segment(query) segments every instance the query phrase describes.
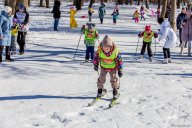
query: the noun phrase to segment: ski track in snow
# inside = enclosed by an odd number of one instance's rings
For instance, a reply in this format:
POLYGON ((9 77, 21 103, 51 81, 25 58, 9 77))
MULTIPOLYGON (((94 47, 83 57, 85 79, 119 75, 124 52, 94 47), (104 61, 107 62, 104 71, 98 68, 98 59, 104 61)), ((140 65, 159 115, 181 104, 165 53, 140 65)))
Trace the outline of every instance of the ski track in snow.
MULTIPOLYGON (((155 32, 159 27, 155 22, 155 18, 151 19, 148 12, 146 21, 142 21, 138 24, 135 24, 132 19, 132 14, 137 7, 124 5, 120 6, 120 16, 117 21, 117 25, 112 25, 111 15, 114 5, 113 3, 106 4, 106 8, 107 14, 103 25, 100 26, 97 11, 99 4, 94 4, 95 12, 93 19, 96 23, 96 27, 100 33, 100 37, 99 41, 101 41, 105 34, 109 34, 120 49, 124 63, 123 76, 121 79, 120 97, 117 105, 110 109, 107 109, 112 95, 112 91, 108 77, 105 87, 108 91, 107 95, 100 101, 90 108, 86 106, 96 95, 97 89, 96 85, 98 74, 94 72, 92 64, 79 64, 83 62, 85 53, 85 47, 83 43, 83 38, 81 38, 79 49, 75 61, 73 58, 80 35, 80 27, 87 22, 87 18, 82 20, 81 15, 87 15, 87 10, 88 2, 83 6, 83 10, 77 13, 78 29, 69 29, 69 3, 62 3, 62 17, 59 24, 60 31, 56 32, 52 30, 53 22, 52 14, 50 12, 52 8, 46 9, 37 7, 37 2, 32 1, 32 5, 29 9, 30 17, 30 30, 27 36, 26 54, 21 56, 17 55, 13 56, 16 61, 12 63, 3 62, 0 66, 0 110, 1 114, 0 119, 0 128, 97 128, 173 128, 177 127, 192 128, 192 89, 191 85, 192 81, 192 58, 186 56, 186 52, 183 56, 179 55, 180 47, 172 48, 172 63, 167 65, 160 64, 163 58, 162 49, 163 44, 157 42, 157 47, 153 63, 149 62, 146 55, 144 59, 138 60, 134 60, 136 47, 138 39, 137 34, 144 29, 144 26, 150 23, 155 32)), ((142 43, 142 39, 140 39, 137 57, 139 54, 142 43)), ((153 52, 156 45, 152 44, 153 52)), ((0 0, 0 9, 3 7, 0 0)))

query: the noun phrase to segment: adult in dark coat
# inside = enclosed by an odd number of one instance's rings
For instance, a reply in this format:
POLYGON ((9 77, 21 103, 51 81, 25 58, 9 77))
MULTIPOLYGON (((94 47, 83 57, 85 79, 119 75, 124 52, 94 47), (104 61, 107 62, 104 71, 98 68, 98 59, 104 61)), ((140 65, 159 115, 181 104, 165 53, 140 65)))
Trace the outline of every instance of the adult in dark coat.
MULTIPOLYGON (((177 16, 177 23, 176 21, 177 25, 177 28, 179 31, 180 45, 179 46, 183 45, 182 44, 181 36, 182 30, 181 24, 184 18, 185 20, 186 16, 186 8, 182 8, 182 9, 181 13, 177 16)), ((186 41, 185 44, 185 48, 187 44, 187 43, 186 41)))
POLYGON ((54 3, 53 9, 51 13, 53 13, 54 23, 54 30, 57 31, 58 31, 58 27, 57 29, 59 23, 60 15, 61 17, 60 5, 60 1, 59 0, 55 0, 54 3))

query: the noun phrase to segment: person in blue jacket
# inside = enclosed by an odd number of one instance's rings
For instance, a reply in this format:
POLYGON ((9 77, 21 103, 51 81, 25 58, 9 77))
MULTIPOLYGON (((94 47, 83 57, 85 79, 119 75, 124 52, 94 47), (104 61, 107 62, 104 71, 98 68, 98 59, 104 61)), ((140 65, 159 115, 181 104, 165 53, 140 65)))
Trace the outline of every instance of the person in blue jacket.
POLYGON ((1 11, 0 18, 0 62, 2 62, 2 56, 4 47, 6 47, 6 59, 5 57, 6 61, 10 62, 13 61, 14 61, 14 60, 10 58, 10 52, 11 38, 11 34, 12 18, 11 16, 12 12, 12 8, 8 6, 5 6, 4 10, 1 11))

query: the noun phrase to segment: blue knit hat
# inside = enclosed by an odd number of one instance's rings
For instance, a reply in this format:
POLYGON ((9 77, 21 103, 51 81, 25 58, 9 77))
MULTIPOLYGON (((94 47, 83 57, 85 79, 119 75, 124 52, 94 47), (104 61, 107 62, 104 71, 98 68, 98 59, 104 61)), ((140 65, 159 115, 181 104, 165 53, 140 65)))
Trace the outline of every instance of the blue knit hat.
POLYGON ((20 9, 24 10, 25 6, 23 4, 19 4, 19 9, 20 9))

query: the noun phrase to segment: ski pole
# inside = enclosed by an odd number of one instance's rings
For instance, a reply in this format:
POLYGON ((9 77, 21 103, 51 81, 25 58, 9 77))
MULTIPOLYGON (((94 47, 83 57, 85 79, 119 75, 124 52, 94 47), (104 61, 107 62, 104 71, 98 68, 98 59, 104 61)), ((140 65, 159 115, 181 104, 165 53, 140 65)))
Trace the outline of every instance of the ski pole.
POLYGON ((138 47, 139 41, 139 37, 138 40, 136 50, 134 59, 136 59, 136 56, 138 47))
POLYGON ((73 58, 75 60, 76 55, 79 45, 83 32, 82 31, 78 42, 78 44, 73 58))
POLYGON ((155 49, 154 56, 156 53, 156 38, 155 41, 155 49))

